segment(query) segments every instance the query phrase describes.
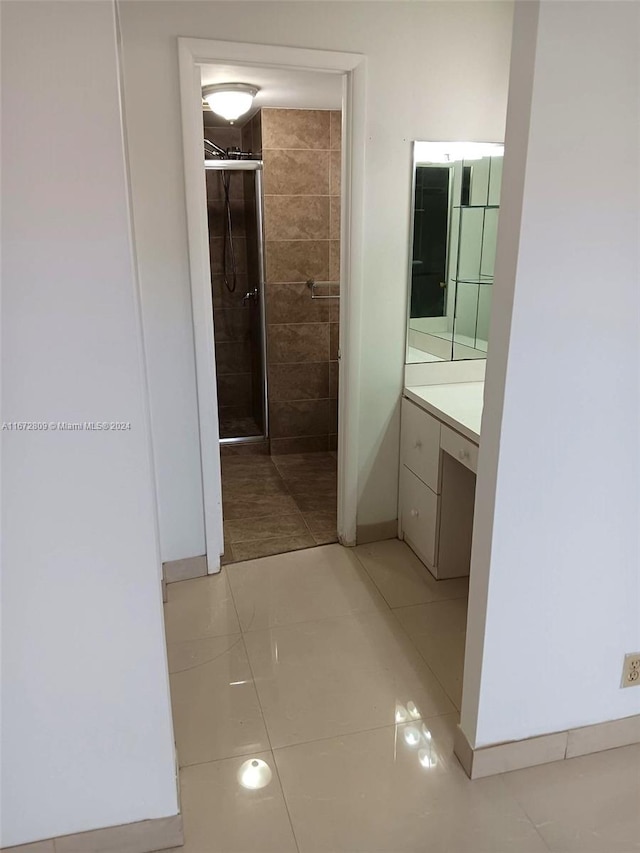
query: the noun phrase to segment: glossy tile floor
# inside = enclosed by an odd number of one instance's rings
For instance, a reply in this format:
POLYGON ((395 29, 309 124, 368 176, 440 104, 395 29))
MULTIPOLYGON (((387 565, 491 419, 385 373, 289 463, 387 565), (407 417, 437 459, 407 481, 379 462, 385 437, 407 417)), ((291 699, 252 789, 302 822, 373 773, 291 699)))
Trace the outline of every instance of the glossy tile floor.
POLYGON ((337 541, 337 461, 335 452, 319 452, 306 454, 222 456, 223 511, 225 550, 224 563, 235 562, 312 547, 337 541))
POLYGON ((453 754, 453 734, 458 717, 467 588, 465 580, 435 582, 403 543, 396 540, 350 549, 334 544, 226 566, 219 575, 169 585, 166 618, 174 723, 178 750, 186 853, 504 853, 628 853, 639 849, 640 748, 629 747, 470 782, 453 754))

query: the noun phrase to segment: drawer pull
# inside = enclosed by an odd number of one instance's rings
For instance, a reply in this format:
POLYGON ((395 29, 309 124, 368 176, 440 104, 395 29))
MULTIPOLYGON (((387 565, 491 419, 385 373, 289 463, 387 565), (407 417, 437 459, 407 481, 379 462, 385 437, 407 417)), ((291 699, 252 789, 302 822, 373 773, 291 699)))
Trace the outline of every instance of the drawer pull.
POLYGON ((409 512, 412 517, 416 518, 419 516, 419 512, 417 509, 413 509, 409 512))
POLYGON ((422 441, 419 439, 415 441, 414 448, 417 449, 421 449, 422 447, 422 441))
POLYGON ((441 438, 440 445, 441 449, 474 473, 477 472, 478 446, 454 431, 443 425, 441 431, 441 438))

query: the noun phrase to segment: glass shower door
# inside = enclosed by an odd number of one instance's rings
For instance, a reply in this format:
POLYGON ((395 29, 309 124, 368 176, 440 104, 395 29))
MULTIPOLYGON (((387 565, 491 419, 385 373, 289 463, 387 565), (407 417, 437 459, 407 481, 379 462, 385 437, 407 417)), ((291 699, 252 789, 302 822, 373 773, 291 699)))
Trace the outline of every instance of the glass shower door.
POLYGON ((261 441, 268 437, 267 377, 266 372, 266 323, 264 285, 264 253, 261 161, 205 160, 215 349, 220 437, 221 444, 261 441))

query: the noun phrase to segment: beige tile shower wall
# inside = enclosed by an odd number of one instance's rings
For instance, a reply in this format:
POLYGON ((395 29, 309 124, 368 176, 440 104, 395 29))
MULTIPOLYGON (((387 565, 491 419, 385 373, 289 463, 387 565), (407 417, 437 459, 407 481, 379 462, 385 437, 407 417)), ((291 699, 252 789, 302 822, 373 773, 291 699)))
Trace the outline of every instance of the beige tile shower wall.
POLYGON ((340 245, 341 111, 263 109, 261 113, 261 144, 264 167, 264 181, 269 395, 271 450, 273 454, 333 449, 337 446, 338 335, 339 299, 313 300, 305 281, 311 278, 329 284, 317 289, 320 295, 339 294, 340 245))
POLYGON ((246 122, 242 128, 241 134, 242 142, 242 150, 246 152, 250 152, 254 155, 254 159, 259 158, 262 150, 261 135, 261 113, 259 110, 251 119, 246 122))

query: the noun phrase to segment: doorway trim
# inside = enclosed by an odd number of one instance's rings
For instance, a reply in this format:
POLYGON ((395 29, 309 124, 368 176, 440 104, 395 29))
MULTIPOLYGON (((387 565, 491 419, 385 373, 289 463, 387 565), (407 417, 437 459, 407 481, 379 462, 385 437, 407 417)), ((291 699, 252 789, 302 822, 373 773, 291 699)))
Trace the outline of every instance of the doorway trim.
POLYGON ((190 38, 178 38, 179 68, 182 115, 186 202, 194 336, 207 566, 208 574, 219 572, 223 541, 221 480, 214 338, 205 183, 203 179, 202 108, 200 65, 228 61, 249 66, 266 66, 292 70, 312 70, 341 75, 343 85, 342 110, 342 141, 340 307, 338 422, 338 536, 341 543, 350 546, 356 544, 361 317, 363 296, 365 108, 365 55, 340 52, 190 38))

